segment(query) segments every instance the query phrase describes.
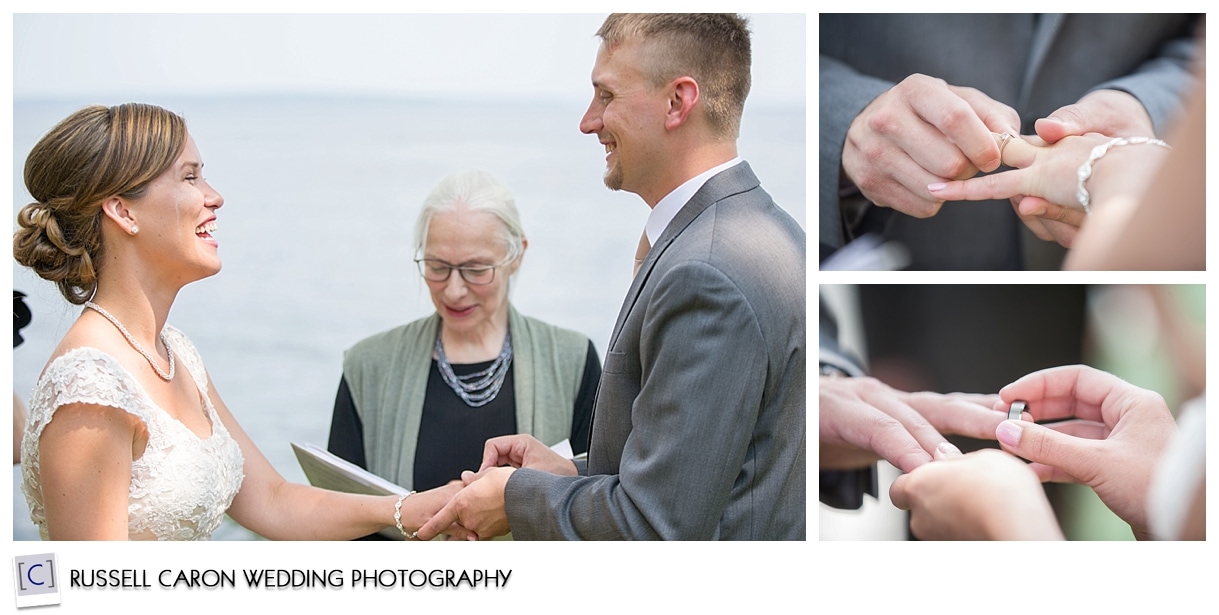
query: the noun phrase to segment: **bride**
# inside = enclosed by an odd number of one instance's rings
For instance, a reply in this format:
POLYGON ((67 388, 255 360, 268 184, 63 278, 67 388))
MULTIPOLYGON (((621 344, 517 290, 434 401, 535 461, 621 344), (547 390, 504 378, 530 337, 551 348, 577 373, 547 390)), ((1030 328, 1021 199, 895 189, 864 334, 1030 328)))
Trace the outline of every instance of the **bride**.
POLYGON ((408 537, 443 505, 461 485, 446 486, 406 497, 344 494, 287 482, 262 455, 218 395, 191 340, 166 322, 176 295, 185 284, 217 274, 221 267, 215 231, 223 198, 204 180, 202 159, 180 116, 153 105, 127 104, 112 107, 92 106, 77 111, 54 127, 32 150, 25 165, 25 183, 36 201, 20 209, 14 241, 15 260, 56 284, 68 302, 86 307, 53 352, 31 398, 28 422, 21 446, 23 485, 31 516, 44 540, 158 539, 183 540, 208 539, 226 513, 248 529, 270 539, 351 539, 395 525, 408 537))

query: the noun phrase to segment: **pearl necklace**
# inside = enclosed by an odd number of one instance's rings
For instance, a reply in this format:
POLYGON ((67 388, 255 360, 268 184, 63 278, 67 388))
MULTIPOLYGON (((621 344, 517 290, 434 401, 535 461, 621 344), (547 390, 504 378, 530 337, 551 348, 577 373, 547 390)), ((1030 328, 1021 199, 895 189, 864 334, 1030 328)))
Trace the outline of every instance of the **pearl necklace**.
POLYGON ((439 370, 445 383, 470 407, 480 407, 495 399, 503 384, 512 361, 513 352, 511 341, 510 331, 506 333, 504 343, 500 353, 493 363, 487 369, 463 376, 456 375, 444 352, 440 329, 438 330, 434 349, 437 356, 439 370))
POLYGON ((140 344, 134 338, 124 326, 110 313, 91 301, 85 301, 84 306, 96 311, 113 324, 122 334, 133 348, 143 355, 160 378, 168 382, 172 380, 175 374, 175 360, 172 350, 166 340, 163 329, 160 334, 160 338, 166 349, 169 359, 169 370, 168 374, 162 371, 153 356, 140 344))

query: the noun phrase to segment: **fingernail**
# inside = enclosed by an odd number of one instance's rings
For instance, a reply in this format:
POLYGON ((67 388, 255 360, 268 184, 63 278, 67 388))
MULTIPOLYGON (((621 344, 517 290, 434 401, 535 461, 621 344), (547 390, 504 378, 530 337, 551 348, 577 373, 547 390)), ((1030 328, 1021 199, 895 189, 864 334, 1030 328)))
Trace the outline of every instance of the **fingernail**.
POLYGON ((936 459, 939 460, 949 457, 962 456, 963 454, 959 448, 949 442, 944 442, 939 444, 936 450, 936 459))
POLYGON ((947 183, 941 183, 936 183, 928 184, 927 189, 931 192, 937 192, 942 190, 947 187, 947 183))
MULTIPOLYGON (((1046 215, 1046 208, 1042 205, 1037 205, 1031 201, 1030 202, 1029 209, 1020 208, 1021 215, 1038 217, 1046 215)), ((1021 201, 1016 204, 1019 208, 1023 201, 1023 197, 1021 197, 1021 201)))
POLYGON ((1004 420, 996 429, 996 437, 1000 443, 1013 447, 1018 447, 1022 433, 1022 429, 1016 421, 1010 420, 1004 420))

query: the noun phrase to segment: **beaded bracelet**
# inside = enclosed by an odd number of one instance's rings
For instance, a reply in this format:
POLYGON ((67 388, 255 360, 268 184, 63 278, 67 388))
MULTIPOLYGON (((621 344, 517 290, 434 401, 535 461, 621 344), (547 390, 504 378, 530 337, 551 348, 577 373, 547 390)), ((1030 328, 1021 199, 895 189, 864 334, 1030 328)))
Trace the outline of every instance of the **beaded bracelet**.
POLYGON ((1113 147, 1134 144, 1150 144, 1172 149, 1164 140, 1146 137, 1118 137, 1093 148, 1089 157, 1079 168, 1077 172, 1078 183, 1077 192, 1077 198, 1086 215, 1090 215, 1090 195, 1084 183, 1091 177, 1093 164, 1105 155, 1113 147))
POLYGON ((396 527, 402 534, 406 540, 414 540, 418 538, 418 530, 408 533, 403 527, 401 521, 401 507, 404 500, 415 493, 415 491, 408 491, 399 497, 395 505, 395 509, 394 518, 396 527))

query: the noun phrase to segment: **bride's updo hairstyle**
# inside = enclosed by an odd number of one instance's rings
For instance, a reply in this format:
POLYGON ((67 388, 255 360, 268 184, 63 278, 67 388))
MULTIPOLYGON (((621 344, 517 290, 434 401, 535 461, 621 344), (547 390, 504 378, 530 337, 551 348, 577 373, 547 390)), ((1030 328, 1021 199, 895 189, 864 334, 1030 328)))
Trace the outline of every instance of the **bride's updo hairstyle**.
POLYGON ((24 168, 24 182, 35 201, 23 207, 18 214, 19 229, 14 233, 14 256, 17 261, 58 286, 62 295, 73 304, 83 304, 95 291, 103 253, 101 204, 109 197, 139 198, 150 182, 169 168, 183 151, 189 135, 182 117, 155 105, 129 103, 112 107, 90 106, 75 112, 50 130, 30 152, 24 168))

